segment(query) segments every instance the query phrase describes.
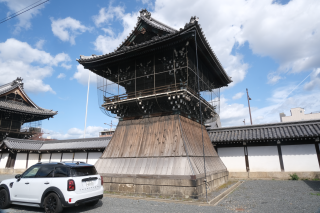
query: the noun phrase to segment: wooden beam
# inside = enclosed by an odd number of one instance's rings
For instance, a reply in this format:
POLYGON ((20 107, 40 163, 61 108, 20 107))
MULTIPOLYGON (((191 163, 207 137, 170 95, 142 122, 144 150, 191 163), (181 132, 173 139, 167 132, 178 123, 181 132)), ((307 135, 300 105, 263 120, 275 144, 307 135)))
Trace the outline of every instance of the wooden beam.
POLYGON ((248 156, 248 152, 246 143, 244 143, 244 152, 245 156, 246 170, 248 173, 250 170, 249 161, 248 156))
POLYGON ((283 156, 282 155, 281 144, 277 144, 278 153, 279 159, 281 170, 282 172, 286 171, 284 169, 283 156))
POLYGON ((28 167, 28 162, 29 156, 29 152, 27 152, 26 165, 26 170, 28 167))
POLYGON ((319 143, 315 143, 315 147, 317 155, 319 166, 320 168, 320 154, 319 143))

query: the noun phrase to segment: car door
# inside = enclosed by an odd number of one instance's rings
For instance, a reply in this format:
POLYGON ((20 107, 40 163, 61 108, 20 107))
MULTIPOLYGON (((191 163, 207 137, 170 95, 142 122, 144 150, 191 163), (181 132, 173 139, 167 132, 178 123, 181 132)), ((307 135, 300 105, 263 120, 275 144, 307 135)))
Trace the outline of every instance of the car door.
POLYGON ((32 180, 34 180, 37 173, 40 168, 40 165, 36 165, 31 167, 26 171, 22 174, 21 179, 18 179, 14 182, 10 191, 10 195, 11 201, 34 203, 35 199, 32 199, 32 194, 37 186, 32 180))
POLYGON ((32 186, 32 191, 30 194, 30 199, 35 203, 41 203, 41 199, 43 194, 46 189, 50 187, 55 185, 53 182, 54 165, 50 164, 45 164, 41 166, 34 178, 31 180, 30 178, 29 184, 31 188, 32 186))

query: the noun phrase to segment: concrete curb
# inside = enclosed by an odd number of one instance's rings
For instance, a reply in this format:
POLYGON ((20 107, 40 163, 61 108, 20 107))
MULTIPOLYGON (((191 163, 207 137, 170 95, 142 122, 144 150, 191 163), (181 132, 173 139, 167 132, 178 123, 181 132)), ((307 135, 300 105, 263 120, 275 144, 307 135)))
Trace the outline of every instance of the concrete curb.
POLYGON ((214 206, 218 205, 218 203, 224 199, 226 197, 240 185, 245 181, 238 181, 238 182, 228 189, 220 194, 210 201, 208 203, 214 206))

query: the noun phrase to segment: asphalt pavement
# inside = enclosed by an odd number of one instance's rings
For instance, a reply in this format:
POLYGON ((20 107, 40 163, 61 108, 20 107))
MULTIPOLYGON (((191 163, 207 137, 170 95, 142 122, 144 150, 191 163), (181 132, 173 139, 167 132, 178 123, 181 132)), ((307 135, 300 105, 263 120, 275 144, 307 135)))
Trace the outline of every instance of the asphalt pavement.
MULTIPOLYGON (((67 208, 63 211, 67 213, 79 212, 98 213, 107 212, 124 213, 128 212, 133 213, 162 212, 172 212, 176 213, 199 212, 205 213, 218 212, 241 212, 266 213, 275 212, 288 213, 303 212, 310 213, 315 212, 320 213, 320 181, 297 181, 263 180, 248 180, 243 183, 216 206, 199 206, 199 204, 190 204, 152 201, 141 199, 140 200, 127 198, 113 197, 104 197, 96 206, 92 207, 81 206, 72 208, 67 208)), ((12 205, 11 208, 2 211, 5 213, 28 213, 43 212, 43 209, 12 205)))

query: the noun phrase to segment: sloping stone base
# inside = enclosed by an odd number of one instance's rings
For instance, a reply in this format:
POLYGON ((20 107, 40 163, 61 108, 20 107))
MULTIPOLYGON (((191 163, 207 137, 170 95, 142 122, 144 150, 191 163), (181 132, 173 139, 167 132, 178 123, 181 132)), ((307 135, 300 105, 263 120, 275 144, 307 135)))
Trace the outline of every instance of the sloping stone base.
MULTIPOLYGON (((129 176, 123 177, 112 174, 100 174, 103 176, 104 184, 104 190, 109 192, 113 192, 135 194, 145 195, 160 196, 176 197, 185 198, 197 198, 202 195, 206 192, 204 181, 205 177, 187 176, 163 176, 141 175, 129 176)), ((221 185, 228 181, 228 171, 219 172, 213 173, 207 175, 208 188, 208 192, 210 192, 221 185)))

